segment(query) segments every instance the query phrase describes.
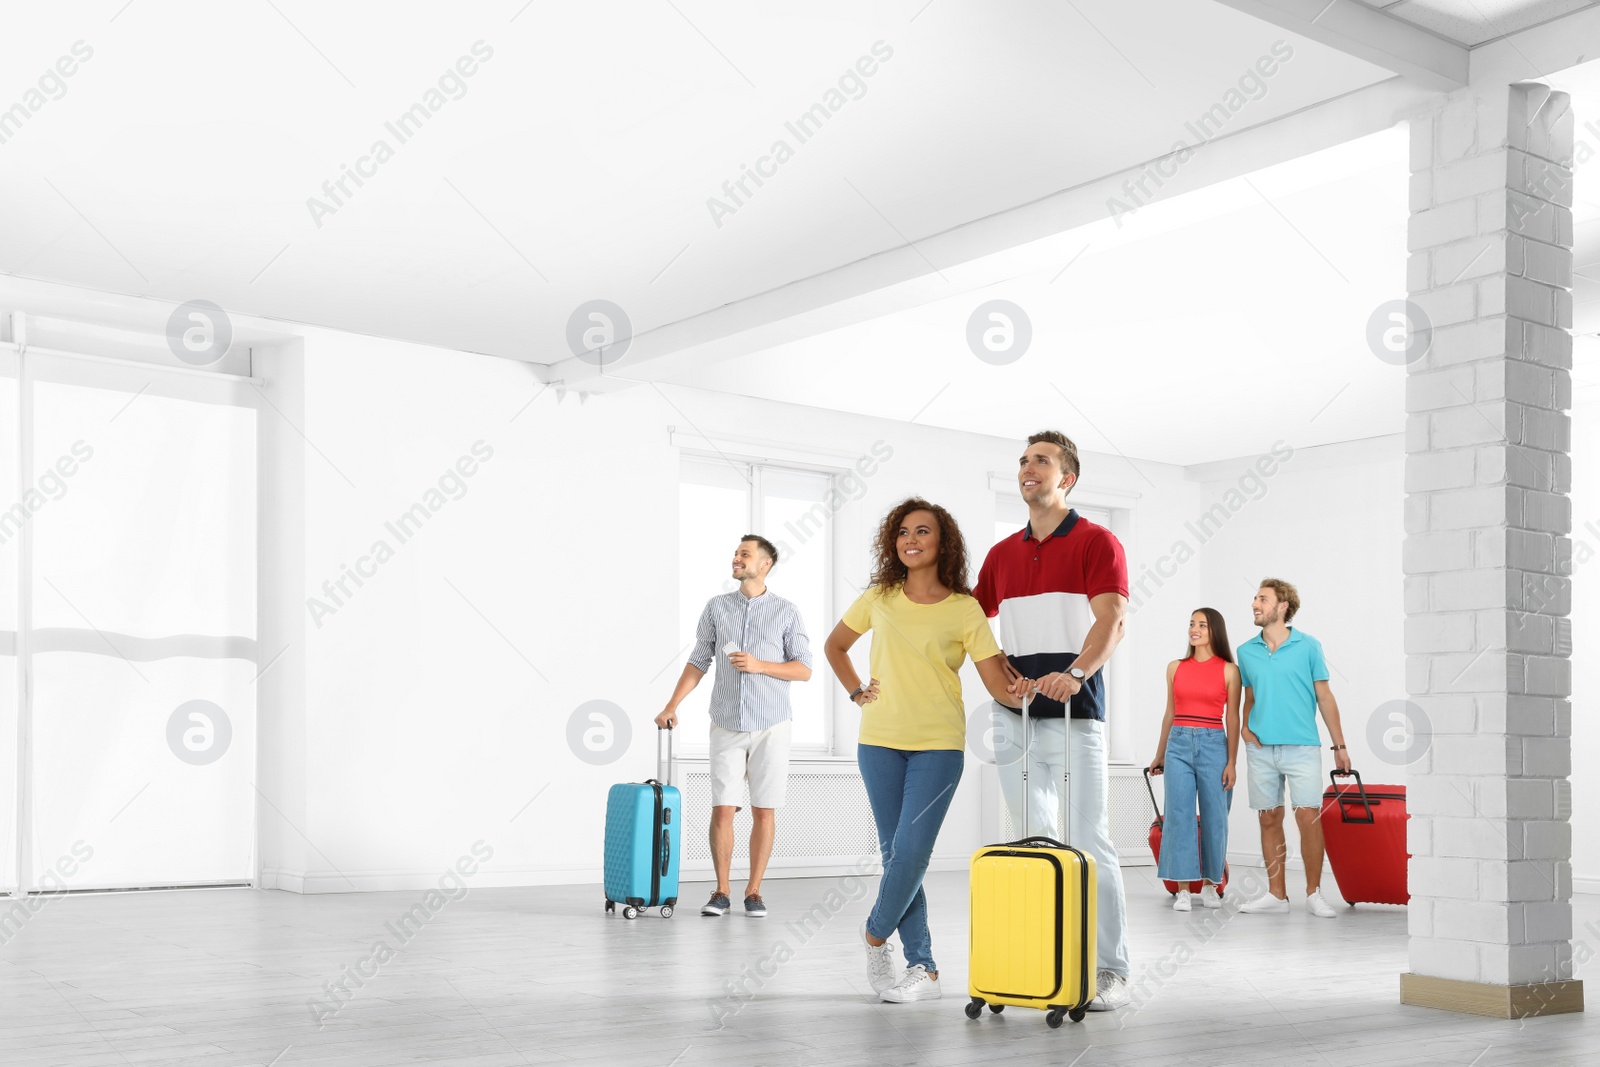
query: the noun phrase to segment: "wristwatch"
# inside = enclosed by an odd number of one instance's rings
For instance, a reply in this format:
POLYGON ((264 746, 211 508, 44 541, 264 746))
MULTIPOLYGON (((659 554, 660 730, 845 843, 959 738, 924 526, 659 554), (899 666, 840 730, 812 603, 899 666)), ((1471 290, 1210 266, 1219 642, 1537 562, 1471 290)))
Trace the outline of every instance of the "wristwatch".
POLYGON ((1065 672, 1080 683, 1084 682, 1087 676, 1083 670, 1075 666, 1070 668, 1065 672))

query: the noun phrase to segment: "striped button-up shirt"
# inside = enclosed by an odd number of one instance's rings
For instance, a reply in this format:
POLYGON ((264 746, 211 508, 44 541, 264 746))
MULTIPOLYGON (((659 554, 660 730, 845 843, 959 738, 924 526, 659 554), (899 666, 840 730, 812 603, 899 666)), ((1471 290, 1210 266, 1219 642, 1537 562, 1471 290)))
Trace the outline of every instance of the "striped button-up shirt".
POLYGON ((761 660, 779 663, 798 661, 809 667, 813 664, 809 642, 799 611, 793 603, 766 591, 751 599, 736 590, 710 599, 701 616, 689 662, 702 671, 708 671, 714 659, 717 664, 709 708, 711 721, 727 730, 754 732, 772 727, 790 719, 789 682, 769 676, 737 671, 728 658, 728 649, 745 652, 761 660))

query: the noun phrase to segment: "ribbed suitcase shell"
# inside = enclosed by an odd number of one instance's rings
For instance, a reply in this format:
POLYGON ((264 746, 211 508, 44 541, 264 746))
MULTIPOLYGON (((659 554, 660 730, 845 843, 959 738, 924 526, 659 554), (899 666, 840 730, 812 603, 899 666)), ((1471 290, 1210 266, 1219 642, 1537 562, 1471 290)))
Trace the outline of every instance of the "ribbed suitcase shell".
POLYGON ((976 851, 971 860, 969 995, 995 1005, 1015 1005, 1042 1009, 1082 1007, 1095 997, 1096 923, 1096 866, 1093 858, 1071 848, 1018 843, 987 846, 976 851))
POLYGON ((604 862, 604 883, 607 900, 645 907, 676 904, 679 887, 681 816, 681 796, 677 786, 623 783, 610 787, 607 802, 604 862), (664 872, 655 863, 658 833, 666 851, 664 872), (656 788, 661 790, 664 823, 656 822, 656 788), (658 872, 657 888, 652 892, 652 871, 658 872))
POLYGON ((1358 777, 1356 787, 1332 785, 1325 791, 1320 818, 1327 856, 1342 897, 1350 904, 1362 903, 1409 904, 1406 786, 1384 784, 1362 785, 1358 777), (1366 804, 1362 804, 1361 790, 1365 790, 1366 804))

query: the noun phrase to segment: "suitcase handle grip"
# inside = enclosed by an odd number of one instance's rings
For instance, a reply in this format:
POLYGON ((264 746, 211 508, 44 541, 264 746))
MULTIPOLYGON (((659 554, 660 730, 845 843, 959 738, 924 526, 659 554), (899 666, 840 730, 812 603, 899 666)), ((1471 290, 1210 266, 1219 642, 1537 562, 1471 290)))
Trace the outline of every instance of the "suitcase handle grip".
POLYGON ((1006 843, 1005 847, 1044 847, 1070 851, 1070 846, 1052 838, 1041 836, 1032 836, 1020 840, 1006 843))
POLYGON ((661 834, 661 858, 660 873, 661 877, 667 877, 670 868, 671 846, 670 832, 666 826, 662 826, 660 830, 661 834))
POLYGON ((1360 774, 1353 768, 1347 772, 1336 770, 1330 771, 1330 779, 1334 802, 1339 804, 1341 820, 1346 823, 1355 823, 1370 824, 1375 823, 1375 815, 1372 802, 1367 798, 1360 774), (1350 790, 1341 790, 1337 779, 1341 777, 1354 777, 1356 785, 1356 790, 1359 794, 1359 800, 1344 800, 1350 790), (1347 805, 1358 803, 1365 808, 1365 817, 1351 817, 1347 805))

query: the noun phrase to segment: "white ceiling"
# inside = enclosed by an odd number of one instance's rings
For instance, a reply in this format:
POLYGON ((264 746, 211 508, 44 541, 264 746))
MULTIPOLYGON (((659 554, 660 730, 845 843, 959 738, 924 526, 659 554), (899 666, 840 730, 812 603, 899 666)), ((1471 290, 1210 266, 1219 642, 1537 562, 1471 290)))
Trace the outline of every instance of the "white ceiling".
MULTIPOLYGON (((111 0, 91 5, 29 5, 10 12, 0 55, 14 97, 81 38, 94 55, 0 150, 0 271, 169 300, 210 299, 231 311, 545 362, 565 357, 565 320, 580 302, 605 297, 627 308, 639 332, 808 277, 1159 156, 1285 33, 1250 17, 1204 0, 1085 0, 971 4, 949 0, 789 5, 650 0, 613 4, 319 5, 300 0, 230 4, 111 0), (481 38, 494 54, 407 144, 384 129, 481 38), (806 145, 784 130, 881 39, 894 54, 806 145), (305 202, 382 136, 395 156, 318 229, 305 202), (785 136, 797 151, 738 213, 716 225, 706 201, 785 136)), ((1294 59, 1237 121, 1257 123, 1389 77, 1389 72, 1312 42, 1296 41, 1294 59)))
POLYGON ((1244 454, 1284 437, 1298 447, 1403 430, 1402 368, 1380 361, 1366 345, 1366 322, 1375 307, 1405 291, 1407 132, 1401 127, 1145 209, 1120 229, 1105 222, 1075 232, 1077 258, 1030 271, 1005 282, 679 376, 684 384, 1007 436, 1049 425, 1068 429, 1083 448, 1185 464, 1244 454), (1021 359, 1004 367, 984 363, 967 347, 966 322, 978 305, 998 297, 1018 304, 1033 324, 1033 342, 1021 359))
MULTIPOLYGON (((0 148, 0 272, 173 302, 208 298, 235 313, 548 363, 566 358, 565 323, 578 303, 601 297, 623 305, 641 334, 910 247, 921 255, 933 237, 1159 158, 1280 39, 1295 49, 1261 96, 1238 111, 1236 129, 1259 125, 1391 80, 1390 72, 1208 0, 824 3, 793 9, 684 0, 599 5, 386 5, 384 12, 287 0, 240 5, 112 0, 14 11, 0 49, 4 70, 41 73, 82 39, 95 55, 0 148), (480 39, 495 52, 408 144, 384 129, 480 39), (880 40, 894 53, 808 144, 785 129, 880 40), (383 136, 396 154, 319 229, 305 202, 383 136), (718 227, 705 203, 783 137, 795 156, 718 227)), ((643 372, 640 377, 1009 436, 1035 424, 1065 426, 1088 448, 1186 464, 1248 453, 1285 436, 1300 446, 1399 431, 1403 425, 1400 372, 1371 355, 1364 331, 1375 306, 1404 293, 1406 144, 1403 126, 1141 208, 1119 226, 1105 219, 927 273, 870 314, 838 315, 843 327, 752 352, 749 342, 643 372), (1011 367, 984 365, 965 346, 966 321, 977 303, 1000 296, 1023 306, 1035 326, 1033 348, 1011 367)), ((1473 44, 1586 4, 1537 0, 1369 0, 1438 35, 1473 44)), ((1583 196, 1594 167, 1579 167, 1577 263, 1597 280, 1578 283, 1577 329, 1600 329, 1600 197, 1583 196)), ((1600 79, 1582 66, 1558 79, 1584 116, 1600 116, 1600 79)), ((13 76, 5 108, 30 84, 13 76)))

